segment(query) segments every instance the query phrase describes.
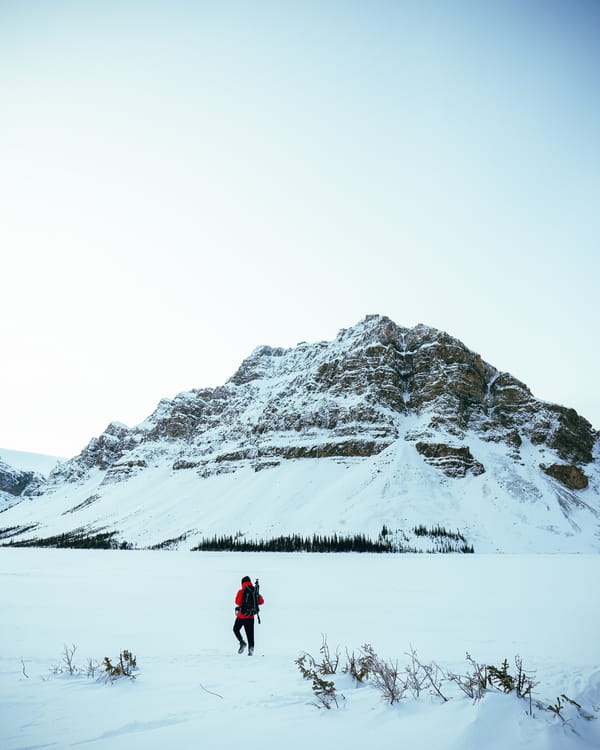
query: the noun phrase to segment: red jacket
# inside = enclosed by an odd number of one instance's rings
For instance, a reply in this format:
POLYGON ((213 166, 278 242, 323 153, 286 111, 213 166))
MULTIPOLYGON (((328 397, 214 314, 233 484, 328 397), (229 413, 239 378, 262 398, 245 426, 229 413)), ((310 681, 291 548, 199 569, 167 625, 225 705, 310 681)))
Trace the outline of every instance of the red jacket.
MULTIPOLYGON (((241 607, 242 601, 243 591, 245 587, 253 585, 250 580, 242 584, 242 588, 238 591, 235 598, 236 610, 237 617, 241 619, 253 619, 255 615, 243 615, 237 608, 241 607)), ((263 597, 259 593, 258 598, 258 603, 261 607, 264 603, 263 597)))

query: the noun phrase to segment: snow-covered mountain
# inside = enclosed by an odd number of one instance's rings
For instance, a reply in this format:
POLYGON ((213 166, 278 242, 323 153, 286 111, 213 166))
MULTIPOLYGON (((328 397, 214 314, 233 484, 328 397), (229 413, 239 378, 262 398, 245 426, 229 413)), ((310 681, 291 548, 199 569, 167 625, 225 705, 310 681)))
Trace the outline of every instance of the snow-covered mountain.
POLYGON ((13 450, 0 449, 0 512, 5 509, 21 501, 24 496, 33 494, 44 486, 45 478, 56 465, 59 458, 13 450))
POLYGON ((435 547, 436 538, 415 531, 437 527, 459 532, 478 551, 600 551, 600 434, 572 409, 537 400, 522 382, 488 364, 456 338, 424 325, 403 329, 384 316, 369 316, 330 342, 302 343, 291 349, 258 347, 222 387, 189 391, 162 402, 144 423, 132 428, 114 422, 70 461, 59 463, 45 482, 24 489, 0 518, 1 543, 43 540, 56 535, 95 536, 139 546, 177 546, 190 549, 202 539, 224 534, 252 540, 291 534, 365 534, 376 539, 383 527, 396 542, 424 549, 435 547))

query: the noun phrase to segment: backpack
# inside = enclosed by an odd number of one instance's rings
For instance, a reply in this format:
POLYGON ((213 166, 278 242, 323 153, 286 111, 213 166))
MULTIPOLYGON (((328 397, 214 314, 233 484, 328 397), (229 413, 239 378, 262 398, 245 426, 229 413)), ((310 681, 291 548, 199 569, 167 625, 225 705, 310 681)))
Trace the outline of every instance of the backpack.
POLYGON ((257 591, 254 586, 248 585, 244 587, 242 595, 242 601, 240 611, 241 615, 250 616, 257 615, 259 611, 257 591))

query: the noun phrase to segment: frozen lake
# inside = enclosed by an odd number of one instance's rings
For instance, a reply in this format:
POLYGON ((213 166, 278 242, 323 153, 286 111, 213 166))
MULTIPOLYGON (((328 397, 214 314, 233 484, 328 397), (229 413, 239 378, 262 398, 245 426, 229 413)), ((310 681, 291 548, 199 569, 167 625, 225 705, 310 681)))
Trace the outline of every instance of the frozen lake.
POLYGON ((0 661, 0 746, 5 750, 44 747, 62 748, 83 744, 91 748, 193 748, 201 741, 212 747, 304 747, 313 733, 327 745, 338 741, 351 748, 362 747, 367 738, 374 743, 408 743, 411 748, 519 747, 528 748, 598 747, 598 720, 584 722, 576 734, 551 715, 531 719, 524 714, 523 702, 497 693, 476 704, 460 695, 443 704, 428 696, 389 707, 371 687, 355 688, 346 674, 333 677, 346 699, 341 710, 319 711, 312 704, 310 683, 302 679, 293 661, 305 650, 317 657, 324 634, 332 650, 339 646, 343 656, 369 642, 382 657, 404 664, 411 645, 424 661, 435 661, 447 670, 464 671, 466 651, 478 662, 496 664, 520 654, 527 669, 536 671, 538 699, 548 701, 563 693, 592 709, 600 706, 600 596, 600 555, 402 555, 231 553, 0 549, 0 571, 2 651, 0 661), (131 649, 138 658, 139 674, 137 680, 105 685, 83 676, 50 675, 52 668, 60 665, 64 644, 77 645, 75 661, 83 667, 90 658, 117 657, 121 649, 131 649), (265 602, 256 631, 257 645, 255 657, 237 656, 233 633, 233 599, 243 576, 259 577, 265 602), (257 724, 261 731, 247 735, 245 721, 257 724))

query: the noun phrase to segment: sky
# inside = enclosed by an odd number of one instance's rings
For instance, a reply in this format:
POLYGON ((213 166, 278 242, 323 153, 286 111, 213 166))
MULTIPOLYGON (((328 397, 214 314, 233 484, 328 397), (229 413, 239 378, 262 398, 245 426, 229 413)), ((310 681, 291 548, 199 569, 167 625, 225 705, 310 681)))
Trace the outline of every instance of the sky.
POLYGON ((245 2, 0 0, 0 234, 2 291, 0 297, 0 448, 72 457, 114 420, 133 426, 149 415, 161 399, 189 389, 221 385, 258 344, 291 347, 302 341, 329 340, 370 313, 384 314, 403 327, 424 323, 455 335, 492 365, 524 381, 538 398, 574 408, 600 429, 598 324, 600 320, 600 46, 600 5, 586 1, 408 2, 369 1, 245 2))

